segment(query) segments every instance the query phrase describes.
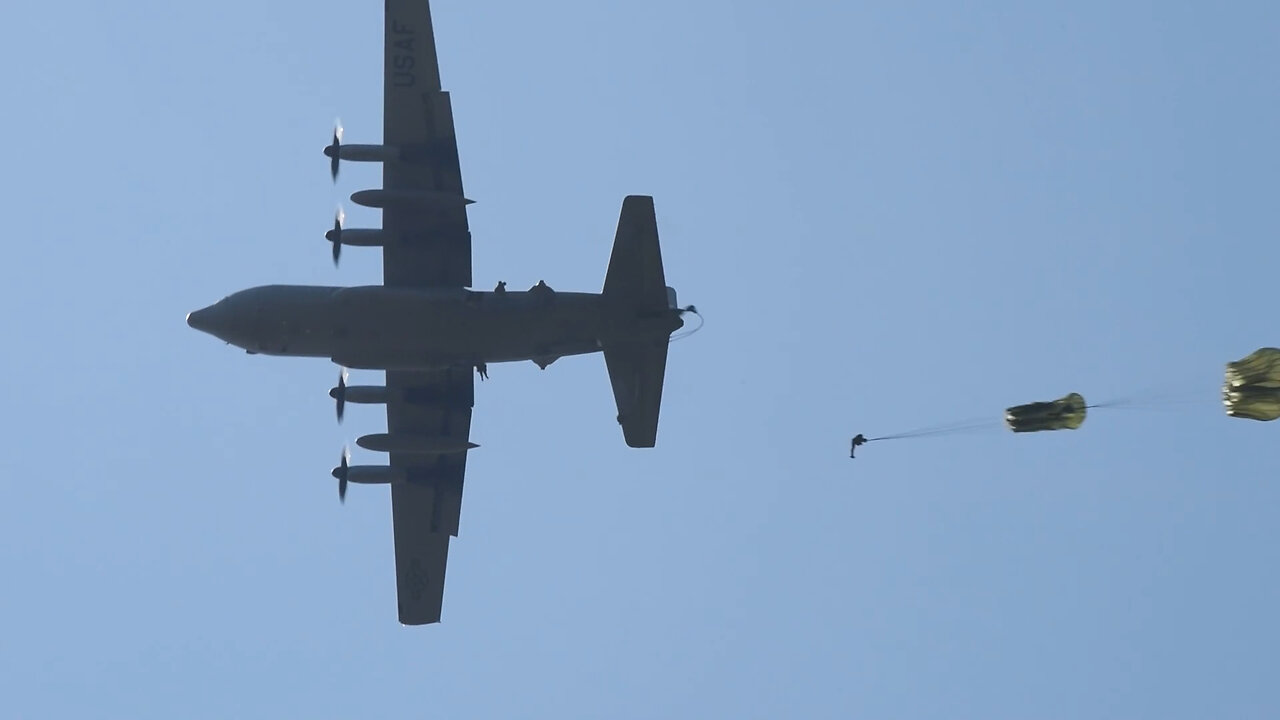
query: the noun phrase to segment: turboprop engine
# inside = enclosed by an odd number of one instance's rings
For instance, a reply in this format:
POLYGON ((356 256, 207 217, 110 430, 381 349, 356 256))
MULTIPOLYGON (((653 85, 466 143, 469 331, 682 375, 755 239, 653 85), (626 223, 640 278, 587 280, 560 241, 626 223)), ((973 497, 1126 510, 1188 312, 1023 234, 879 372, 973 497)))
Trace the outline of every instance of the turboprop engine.
POLYGON ((401 149, 394 146, 362 144, 345 144, 341 142, 343 130, 340 124, 336 124, 334 130, 331 144, 324 149, 324 154, 331 159, 330 166, 332 179, 336 182, 339 170, 340 161, 344 160, 358 162, 390 162, 400 160, 403 154, 401 149))
POLYGON ((341 423, 344 416, 345 404, 349 402, 357 404, 386 404, 388 400, 388 392, 386 386, 347 386, 346 381, 347 374, 345 370, 340 373, 339 384, 330 390, 329 395, 335 399, 337 421, 341 423))
POLYGON ((331 473, 334 478, 338 480, 338 489, 340 502, 344 502, 348 483, 367 484, 388 484, 406 481, 406 476, 404 470, 387 466, 369 465, 349 465, 349 454, 344 450, 339 466, 333 469, 331 473))
POLYGON ((325 238, 333 244, 332 253, 334 265, 338 265, 342 246, 347 245, 367 247, 380 247, 386 245, 389 234, 381 229, 372 229, 360 228, 348 229, 344 228, 345 214, 340 207, 336 213, 333 228, 325 233, 325 238))

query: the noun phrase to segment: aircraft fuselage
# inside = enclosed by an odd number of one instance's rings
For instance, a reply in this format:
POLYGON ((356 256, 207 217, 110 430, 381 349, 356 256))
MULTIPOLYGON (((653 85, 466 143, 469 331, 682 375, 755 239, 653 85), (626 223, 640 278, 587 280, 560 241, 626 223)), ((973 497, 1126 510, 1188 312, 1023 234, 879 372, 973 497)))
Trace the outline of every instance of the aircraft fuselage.
POLYGON ((561 356, 597 352, 612 339, 664 338, 684 324, 674 310, 642 317, 629 308, 615 307, 602 294, 557 292, 542 284, 528 291, 479 292, 458 288, 427 289, 378 286, 342 287, 271 285, 242 290, 188 316, 189 325, 256 354, 328 358, 341 365, 360 369, 416 369, 532 360, 543 367, 561 356))

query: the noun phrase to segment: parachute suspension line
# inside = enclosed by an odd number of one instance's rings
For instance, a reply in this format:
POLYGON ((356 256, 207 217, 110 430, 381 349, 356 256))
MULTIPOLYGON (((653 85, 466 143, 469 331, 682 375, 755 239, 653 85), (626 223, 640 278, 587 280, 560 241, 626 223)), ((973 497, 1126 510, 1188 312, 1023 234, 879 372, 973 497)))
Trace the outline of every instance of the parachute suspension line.
POLYGON ((1099 403, 1087 405, 1086 408, 1111 409, 1141 409, 1152 410, 1164 408, 1188 407, 1206 404, 1215 404, 1220 402, 1220 390, 1209 393, 1196 391, 1173 391, 1161 393, 1141 393, 1099 403))
POLYGON ((1152 408, 1183 405, 1193 405, 1199 400, 1210 398, 1215 402, 1220 402, 1220 389, 1216 387, 1204 391, 1189 389, 1193 382, 1189 379, 1184 382, 1171 382, 1154 385, 1119 398, 1087 406, 1089 408, 1152 408))
POLYGON ((1206 404, 1215 405, 1221 405, 1221 400, 1200 398, 1196 399, 1182 398, 1157 401, 1122 401, 1108 402, 1085 406, 1090 409, 1125 410, 1155 411, 1164 410, 1205 406, 1206 404))
POLYGON ((866 442, 917 438, 957 434, 998 427, 1002 425, 1000 421, 988 419, 972 419, 956 422, 926 427, 900 433, 868 438, 866 442))

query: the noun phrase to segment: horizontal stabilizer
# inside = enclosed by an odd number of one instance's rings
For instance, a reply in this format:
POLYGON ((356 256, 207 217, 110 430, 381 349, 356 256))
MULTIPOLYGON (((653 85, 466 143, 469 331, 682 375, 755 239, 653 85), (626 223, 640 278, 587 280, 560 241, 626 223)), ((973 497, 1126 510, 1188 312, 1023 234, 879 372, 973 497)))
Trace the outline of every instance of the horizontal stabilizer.
POLYGON ((623 203, 610 260, 602 292, 612 302, 642 311, 662 309, 668 306, 668 290, 666 286, 660 247, 653 198, 649 196, 627 196, 623 203))
POLYGON ((627 445, 636 448, 650 448, 655 446, 669 342, 664 338, 657 341, 628 342, 606 345, 603 351, 618 410, 618 421, 622 428, 627 445))

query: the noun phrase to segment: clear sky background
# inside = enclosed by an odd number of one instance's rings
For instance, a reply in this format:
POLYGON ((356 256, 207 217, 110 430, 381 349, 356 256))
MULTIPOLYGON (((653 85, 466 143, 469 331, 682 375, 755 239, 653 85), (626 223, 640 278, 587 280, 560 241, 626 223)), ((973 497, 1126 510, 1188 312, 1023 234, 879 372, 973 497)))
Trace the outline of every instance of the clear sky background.
MULTIPOLYGON (((443 625, 398 626, 387 488, 354 486, 343 507, 329 473, 346 442, 386 427, 379 408, 353 407, 338 427, 328 393, 338 369, 323 361, 248 356, 184 325, 185 313, 259 283, 378 284, 377 252, 349 247, 336 271, 323 238, 336 203, 379 182, 377 167, 348 165, 334 188, 321 151, 338 116, 350 142, 378 142, 381 128, 382 4, 363 2, 19 3, 5 12, 3 133, 6 207, 1 325, 7 378, 0 533, 0 715, 15 717, 1266 718, 1280 715, 1279 425, 1226 418, 1218 397, 1224 363, 1280 340, 1276 316, 1280 7, 1271 2, 461 2, 433 2, 445 89, 451 90, 474 240, 476 285, 599 290, 623 195, 655 195, 668 280, 708 318, 703 331, 672 346, 657 449, 625 447, 600 357, 493 367, 478 392, 460 536, 451 547, 443 625), (999 422, 1004 406, 1080 391, 1093 402, 1159 389, 1194 401, 1147 410, 1096 410, 1079 431, 1016 436, 1006 431, 870 444, 849 460, 847 439, 980 416, 999 422)), ((376 223, 377 213, 347 204, 349 226, 376 223)))

